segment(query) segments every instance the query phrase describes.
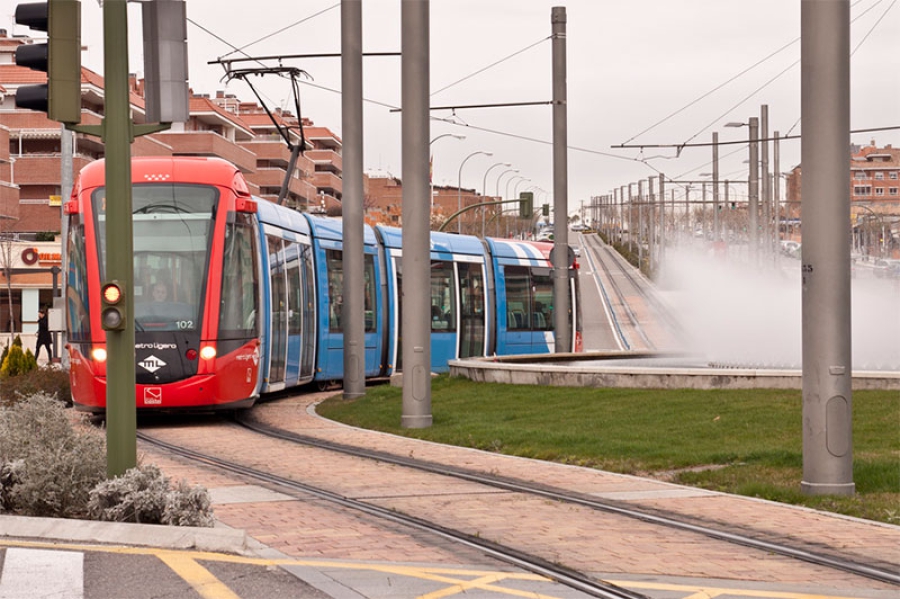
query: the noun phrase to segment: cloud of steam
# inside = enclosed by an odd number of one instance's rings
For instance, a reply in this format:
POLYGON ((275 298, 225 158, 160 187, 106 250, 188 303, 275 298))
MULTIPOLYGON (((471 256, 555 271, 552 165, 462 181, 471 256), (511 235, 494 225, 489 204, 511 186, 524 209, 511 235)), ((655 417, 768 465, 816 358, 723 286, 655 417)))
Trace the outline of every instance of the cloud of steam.
MULTIPOLYGON (((666 261, 660 287, 691 336, 687 349, 712 362, 751 368, 800 368, 802 363, 801 324, 801 281, 799 260, 780 256, 777 266, 770 257, 766 266, 760 269, 753 269, 744 261, 731 255, 728 259, 701 252, 674 248, 666 250, 666 261)), ((900 280, 876 279, 865 265, 859 265, 851 287, 852 349, 854 370, 900 370, 900 280)))

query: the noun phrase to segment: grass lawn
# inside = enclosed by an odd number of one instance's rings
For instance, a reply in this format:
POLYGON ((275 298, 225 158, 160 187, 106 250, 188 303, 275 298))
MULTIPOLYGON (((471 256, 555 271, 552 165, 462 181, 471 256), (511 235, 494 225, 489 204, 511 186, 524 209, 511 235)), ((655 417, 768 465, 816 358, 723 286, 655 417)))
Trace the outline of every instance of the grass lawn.
POLYGON ((900 525, 900 394, 894 391, 858 391, 853 394, 854 497, 807 497, 799 491, 802 477, 802 398, 800 390, 681 390, 589 389, 489 384, 442 376, 434 380, 432 388, 433 427, 425 429, 401 429, 402 389, 385 386, 368 387, 366 396, 349 402, 339 396, 328 400, 317 408, 320 415, 348 424, 438 442, 663 479, 682 484, 796 504, 900 525))

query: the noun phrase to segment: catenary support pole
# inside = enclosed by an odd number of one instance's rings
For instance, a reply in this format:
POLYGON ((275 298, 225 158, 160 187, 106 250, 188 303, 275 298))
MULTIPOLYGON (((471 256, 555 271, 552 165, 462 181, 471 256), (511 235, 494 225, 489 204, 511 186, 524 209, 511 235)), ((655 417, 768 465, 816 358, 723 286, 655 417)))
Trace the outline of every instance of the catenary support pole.
POLYGON ((749 148, 748 206, 748 227, 750 262, 752 268, 757 268, 759 264, 759 166, 758 155, 759 151, 758 132, 759 128, 758 117, 750 117, 749 122, 750 137, 749 148))
POLYGON ((365 309, 364 224, 363 146, 362 10, 360 0, 341 0, 342 91, 343 171, 343 264, 344 270, 342 319, 344 335, 344 380, 343 397, 347 400, 365 395, 365 309))
POLYGON ((403 373, 402 427, 407 428, 424 428, 432 425, 431 397, 430 298, 430 241, 429 236, 430 214, 429 187, 429 113, 430 57, 429 0, 403 0, 401 5, 402 53, 402 163, 403 185, 402 208, 403 227, 402 232, 402 320, 401 324, 403 373))
POLYGON ((554 246, 552 252, 555 347, 555 352, 569 352, 572 348, 569 327, 571 308, 570 304, 568 270, 567 149, 566 14, 566 7, 552 7, 551 12, 552 35, 553 161, 554 230, 554 246))
POLYGON ((804 128, 801 145, 803 238, 801 266, 802 278, 802 385, 803 465, 802 492, 811 495, 833 494, 850 495, 854 494, 852 447, 850 248, 849 208, 850 162, 850 51, 849 0, 801 0, 801 112, 804 128))

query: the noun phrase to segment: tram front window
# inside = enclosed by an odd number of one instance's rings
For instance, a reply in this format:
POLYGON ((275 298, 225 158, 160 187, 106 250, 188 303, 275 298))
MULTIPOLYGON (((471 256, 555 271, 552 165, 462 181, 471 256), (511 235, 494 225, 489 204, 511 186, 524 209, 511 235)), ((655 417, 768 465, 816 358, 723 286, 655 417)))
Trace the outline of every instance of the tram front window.
MULTIPOLYGON (((136 331, 199 331, 204 287, 208 267, 209 245, 217 194, 213 187, 191 185, 150 184, 134 186, 133 191, 134 308, 136 331)), ((101 263, 100 273, 106 273, 105 193, 102 188, 93 193, 101 263)))

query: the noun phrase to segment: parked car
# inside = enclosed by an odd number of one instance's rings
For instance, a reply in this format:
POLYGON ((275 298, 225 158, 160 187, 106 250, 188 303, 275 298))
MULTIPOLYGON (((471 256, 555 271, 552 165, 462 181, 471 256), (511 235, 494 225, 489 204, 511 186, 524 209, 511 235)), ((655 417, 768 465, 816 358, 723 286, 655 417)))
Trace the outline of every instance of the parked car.
POLYGON ((900 260, 892 259, 877 259, 873 265, 873 271, 876 277, 881 278, 900 278, 900 260))

